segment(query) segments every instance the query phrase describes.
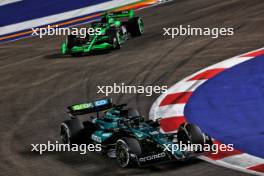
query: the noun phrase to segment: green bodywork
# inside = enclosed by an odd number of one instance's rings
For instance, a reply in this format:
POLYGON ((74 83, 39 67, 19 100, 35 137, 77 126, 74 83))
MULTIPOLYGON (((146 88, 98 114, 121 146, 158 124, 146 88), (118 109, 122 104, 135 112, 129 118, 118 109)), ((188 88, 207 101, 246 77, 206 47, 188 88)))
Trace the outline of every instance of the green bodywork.
MULTIPOLYGON (((120 111, 114 108, 112 109, 111 109, 106 112, 104 117, 97 118, 92 122, 100 126, 101 129, 98 130, 93 133, 92 138, 97 142, 102 143, 113 135, 113 133, 107 131, 107 129, 119 130, 123 129, 124 130, 130 131, 137 139, 142 140, 147 139, 151 139, 161 146, 165 144, 173 144, 173 142, 169 136, 171 135, 169 134, 164 134, 159 132, 159 128, 155 128, 151 126, 147 123, 146 122, 142 122, 136 127, 130 127, 123 125, 119 122, 126 117, 120 116, 120 111)), ((174 153, 177 157, 182 158, 183 157, 183 153, 179 150, 180 151, 175 151, 174 153)))
MULTIPOLYGON (((133 115, 123 112, 127 112, 126 104, 120 105, 114 105, 110 99, 101 99, 94 102, 83 103, 72 105, 68 107, 69 111, 73 116, 80 115, 84 115, 90 113, 96 113, 98 117, 93 117, 91 122, 97 126, 96 130, 92 132, 91 139, 95 142, 104 145, 112 144, 116 141, 112 141, 113 143, 109 142, 113 138, 118 134, 123 134, 133 136, 140 141, 151 141, 163 148, 165 144, 174 144, 173 137, 174 139, 174 134, 164 134, 159 131, 160 130, 158 126, 152 126, 149 122, 144 120, 142 116, 138 115, 135 112, 133 115), (99 115, 99 112, 104 112, 103 115, 99 115)), ((178 158, 182 158, 185 154, 179 150, 174 152, 174 156, 178 158)))
POLYGON ((161 131, 160 126, 161 125, 158 121, 154 122, 150 120, 145 120, 136 109, 126 107, 126 104, 114 105, 111 99, 105 98, 90 102, 75 104, 68 107, 68 113, 72 120, 72 124, 80 125, 81 134, 83 134, 84 141, 89 143, 100 144, 102 147, 102 151, 105 152, 111 156, 117 157, 118 161, 124 159, 121 149, 123 145, 126 151, 128 151, 127 155, 131 159, 138 163, 139 166, 144 166, 158 162, 178 160, 185 160, 200 155, 201 152, 189 151, 188 146, 181 146, 181 144, 201 144, 202 146, 205 144, 214 145, 210 137, 200 131, 199 127, 185 123, 181 124, 176 133, 165 134, 161 131), (82 122, 77 119, 77 115, 84 115, 89 118, 82 122), (92 113, 91 117, 85 115, 92 113), (201 138, 195 137, 196 136, 200 136, 201 138))
MULTIPOLYGON (((108 29, 113 26, 118 27, 122 26, 121 25, 121 21, 119 19, 123 18, 127 18, 130 19, 134 17, 134 12, 133 10, 130 10, 126 11, 106 13, 101 17, 106 19, 106 23, 105 21, 103 27, 101 27, 97 25, 93 27, 95 31, 100 31, 99 33, 95 33, 89 37, 89 41, 83 44, 77 46, 73 46, 70 50, 67 45, 68 45, 67 40, 62 43, 61 46, 61 53, 64 54, 70 54, 85 53, 89 53, 92 51, 107 50, 116 48, 109 41, 109 36, 105 35, 108 29)), ((125 36, 119 35, 117 35, 117 40, 120 45, 124 43, 126 39, 125 40, 125 36)), ((141 26, 143 31, 143 24, 141 26)))

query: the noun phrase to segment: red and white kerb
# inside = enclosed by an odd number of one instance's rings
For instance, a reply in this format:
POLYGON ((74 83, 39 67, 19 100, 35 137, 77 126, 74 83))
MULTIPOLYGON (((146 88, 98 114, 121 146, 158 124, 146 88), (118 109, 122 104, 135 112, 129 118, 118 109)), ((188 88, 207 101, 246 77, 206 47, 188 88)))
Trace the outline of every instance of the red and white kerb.
MULTIPOLYGON (((211 66, 204 69, 200 71, 185 78, 171 87, 166 93, 161 95, 153 104, 150 111, 149 116, 152 120, 160 119, 161 131, 165 133, 171 133, 176 132, 180 124, 186 121, 184 110, 185 106, 195 90, 201 85, 208 80, 227 69, 256 57, 264 54, 264 48, 263 48, 244 54, 234 57, 211 66)), ((231 152, 220 152, 217 154, 209 154, 201 156, 200 158, 209 162, 226 167, 257 175, 264 175, 264 159, 235 150, 231 152)), ((222 144, 215 140, 214 141, 215 144, 222 144)))

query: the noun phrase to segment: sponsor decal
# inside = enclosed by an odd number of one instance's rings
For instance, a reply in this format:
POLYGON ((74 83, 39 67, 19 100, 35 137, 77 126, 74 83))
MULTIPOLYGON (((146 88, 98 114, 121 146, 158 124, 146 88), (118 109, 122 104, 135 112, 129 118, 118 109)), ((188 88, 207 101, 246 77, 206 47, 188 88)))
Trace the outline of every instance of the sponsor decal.
POLYGON ((93 138, 91 139, 97 142, 101 143, 102 141, 101 137, 97 136, 93 134, 92 134, 91 138, 93 138))
POLYGON ((153 160, 163 158, 166 156, 165 152, 164 152, 157 154, 148 156, 141 158, 139 158, 140 163, 141 162, 144 162, 153 160))

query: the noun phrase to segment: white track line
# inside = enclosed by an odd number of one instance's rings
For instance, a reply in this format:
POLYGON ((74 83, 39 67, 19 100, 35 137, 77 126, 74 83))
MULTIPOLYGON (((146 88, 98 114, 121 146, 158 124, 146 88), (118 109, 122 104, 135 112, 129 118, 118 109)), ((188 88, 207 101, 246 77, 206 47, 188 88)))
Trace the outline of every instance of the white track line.
POLYGON ((23 0, 1 0, 0 2, 0 6, 4 6, 5 5, 14 3, 22 1, 23 0))
POLYGON ((45 25, 68 19, 77 17, 94 13, 101 11, 103 11, 117 7, 122 6, 124 6, 135 2, 139 2, 141 0, 113 0, 115 1, 111 1, 95 5, 89 7, 85 7, 80 9, 70 11, 58 14, 48 16, 31 20, 10 25, 2 27, 0 27, 0 35, 3 35, 19 31, 36 27, 43 25, 45 25))

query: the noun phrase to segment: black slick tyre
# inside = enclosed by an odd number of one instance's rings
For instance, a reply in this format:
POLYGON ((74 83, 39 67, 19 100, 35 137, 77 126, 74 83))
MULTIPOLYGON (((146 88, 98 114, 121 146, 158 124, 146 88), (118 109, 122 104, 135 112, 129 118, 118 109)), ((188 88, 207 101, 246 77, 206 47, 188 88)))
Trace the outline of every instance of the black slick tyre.
MULTIPOLYGON (((182 142, 182 144, 200 144, 202 147, 205 143, 205 140, 204 135, 201 130, 197 125, 193 124, 184 124, 180 126, 178 131, 177 136, 179 142, 182 142)), ((203 151, 202 148, 193 152, 198 153, 199 153, 203 151)))
POLYGON ((77 36, 75 35, 68 35, 67 38, 67 47, 69 51, 77 44, 77 36))
POLYGON ((131 18, 129 21, 129 31, 131 34, 131 36, 139 36, 143 34, 144 32, 144 24, 142 18, 138 17, 133 17, 135 18, 131 18))
POLYGON ((113 47, 113 49, 120 49, 121 47, 121 45, 119 41, 119 35, 116 29, 114 28, 110 28, 108 31, 109 42, 113 47))
POLYGON ((136 158, 138 158, 139 158, 142 152, 141 149, 140 145, 137 139, 129 137, 125 137, 118 140, 116 144, 116 156, 118 164, 123 168, 136 166, 137 164, 136 158), (133 155, 137 157, 132 157, 133 155))
POLYGON ((65 144, 80 144, 81 142, 82 136, 82 132, 84 128, 83 124, 82 123, 79 119, 76 118, 76 119, 67 120, 61 123, 60 130, 61 141, 65 144))

